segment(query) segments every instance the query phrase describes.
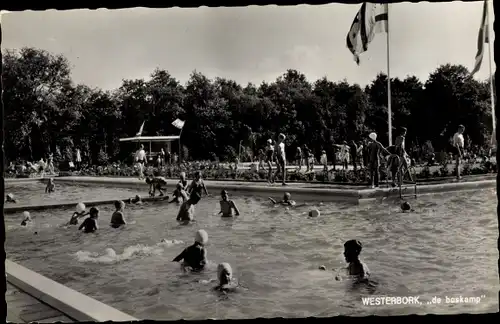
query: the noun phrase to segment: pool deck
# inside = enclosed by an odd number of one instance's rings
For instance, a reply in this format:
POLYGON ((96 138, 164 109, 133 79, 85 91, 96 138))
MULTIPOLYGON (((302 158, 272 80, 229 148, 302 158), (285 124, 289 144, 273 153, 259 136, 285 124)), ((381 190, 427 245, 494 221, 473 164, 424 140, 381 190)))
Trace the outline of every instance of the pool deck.
POLYGON ((33 322, 46 323, 63 322, 72 323, 76 321, 61 312, 29 295, 11 284, 7 282, 7 290, 5 296, 7 304, 7 322, 20 323, 28 323, 33 322))

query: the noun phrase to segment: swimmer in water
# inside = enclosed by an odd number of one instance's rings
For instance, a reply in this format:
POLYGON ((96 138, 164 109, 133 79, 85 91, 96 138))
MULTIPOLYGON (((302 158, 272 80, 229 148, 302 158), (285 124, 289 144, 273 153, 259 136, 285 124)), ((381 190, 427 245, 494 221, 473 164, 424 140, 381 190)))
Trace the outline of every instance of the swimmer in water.
POLYGON ((362 249, 362 245, 360 241, 356 240, 348 240, 344 245, 344 256, 347 263, 348 263, 347 270, 348 275, 355 277, 358 281, 361 280, 366 280, 370 276, 370 272, 368 268, 364 263, 360 261, 359 256, 362 249))
POLYGON ((184 270, 190 269, 192 271, 200 271, 204 269, 207 263, 207 252, 205 246, 208 241, 208 233, 204 230, 197 230, 195 237, 195 243, 192 245, 184 249, 177 257, 173 259, 173 262, 179 262, 183 260, 183 264, 184 270))
POLYGON ((220 210, 219 214, 222 214, 222 217, 233 217, 233 211, 234 209, 234 214, 235 216, 239 216, 240 214, 239 210, 235 204, 232 200, 229 200, 228 194, 226 190, 222 190, 221 193, 221 197, 220 206, 221 210, 220 210))
POLYGON ((92 207, 89 212, 90 216, 84 220, 84 221, 77 230, 82 230, 83 228, 84 233, 92 233, 98 230, 98 222, 97 224, 99 211, 97 207, 92 207))
POLYGON ((89 212, 87 212, 84 210, 80 212, 76 212, 76 210, 71 217, 69 223, 68 221, 67 225, 77 225, 79 221, 78 220, 83 217, 89 215, 89 212))
POLYGON ((155 197, 156 191, 157 190, 159 191, 160 195, 160 197, 164 196, 164 188, 167 184, 167 182, 165 178, 160 176, 155 175, 154 177, 152 176, 148 176, 145 181, 150 186, 149 193, 150 197, 155 197))
POLYGON ((188 200, 188 197, 186 192, 183 188, 183 186, 181 182, 180 182, 176 185, 176 189, 173 193, 173 198, 169 203, 174 203, 180 204, 188 200))
POLYGON ((124 214, 125 203, 122 201, 115 201, 114 204, 116 211, 112 214, 111 219, 110 226, 114 228, 118 228, 122 226, 122 225, 126 225, 127 223, 125 219, 124 214))
POLYGON ((22 222, 21 221, 21 226, 27 226, 30 222, 31 224, 32 220, 29 212, 24 212, 24 218, 22 222))
POLYGON ((53 178, 49 178, 45 191, 45 193, 51 193, 55 191, 55 185, 54 180, 53 178))
POLYGON ((194 194, 195 192, 201 199, 203 192, 207 196, 208 196, 208 192, 202 178, 200 170, 195 173, 195 178, 191 183, 189 186, 188 190, 187 190, 190 196, 194 194))
POLYGON ((297 203, 289 198, 291 198, 291 194, 287 192, 285 192, 282 200, 278 202, 274 199, 273 198, 269 198, 269 199, 274 205, 278 204, 286 206, 295 206, 296 204, 297 203))
POLYGON ((238 286, 238 284, 233 281, 232 273, 232 269, 229 263, 222 263, 218 265, 217 269, 218 285, 213 289, 225 293, 230 292, 234 292, 238 286))
POLYGON ((194 217, 195 209, 195 205, 199 202, 200 198, 200 197, 197 193, 193 193, 189 199, 183 203, 179 209, 179 211, 176 220, 181 222, 186 225, 187 224, 193 221, 194 217))
POLYGON ((7 193, 6 199, 6 203, 17 203, 15 199, 14 200, 14 195, 10 193, 8 195, 7 193))
POLYGON ((130 198, 129 201, 130 204, 142 205, 143 203, 141 198, 140 195, 136 195, 134 198, 130 198))

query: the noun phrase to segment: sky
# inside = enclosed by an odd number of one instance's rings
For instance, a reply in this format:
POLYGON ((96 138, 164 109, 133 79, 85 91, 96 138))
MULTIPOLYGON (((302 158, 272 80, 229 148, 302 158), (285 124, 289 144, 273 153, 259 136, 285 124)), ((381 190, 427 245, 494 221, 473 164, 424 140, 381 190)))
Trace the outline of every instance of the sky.
MULTIPOLYGON (((225 8, 186 8, 152 9, 140 8, 117 10, 28 11, 7 13, 2 16, 3 49, 19 49, 23 47, 35 47, 66 56, 71 64, 73 82, 106 89, 118 88, 124 79, 148 78, 155 68, 165 69, 184 84, 195 69, 211 78, 218 77, 233 79, 241 84, 271 82, 289 69, 297 69, 311 81, 326 77, 333 81, 346 80, 363 86, 371 82, 379 72, 387 73, 386 34, 378 34, 370 45, 368 51, 361 55, 361 63, 358 67, 346 46, 346 36, 360 4, 330 4, 319 6, 306 5, 282 7, 277 6, 225 8)), ((401 78, 414 74, 423 81, 442 63, 462 64, 472 70, 477 49, 477 38, 482 12, 482 2, 457 2, 442 3, 396 3, 390 5, 390 76, 401 78)), ((488 56, 486 52, 482 67, 475 78, 483 80, 489 77, 488 56)), ((490 6, 490 22, 493 23, 493 11, 490 6)), ((492 72, 496 71, 493 61, 492 72)))

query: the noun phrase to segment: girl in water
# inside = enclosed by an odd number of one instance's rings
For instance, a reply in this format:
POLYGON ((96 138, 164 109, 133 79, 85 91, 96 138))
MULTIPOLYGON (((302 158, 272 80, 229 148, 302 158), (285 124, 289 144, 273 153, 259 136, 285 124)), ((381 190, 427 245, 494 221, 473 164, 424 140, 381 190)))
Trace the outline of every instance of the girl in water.
POLYGON ((229 200, 228 194, 226 190, 222 190, 221 193, 221 197, 220 206, 221 210, 220 210, 219 214, 222 214, 222 217, 233 217, 233 211, 234 209, 234 214, 235 216, 239 216, 240 214, 239 210, 235 204, 232 200, 229 200))
MULTIPOLYGON (((197 171, 195 174, 195 178, 191 183, 188 190, 190 196, 191 196, 196 193, 201 199, 203 192, 204 192, 206 196, 208 196, 208 192, 201 176, 201 172, 197 171)), ((199 199, 194 203, 195 205, 199 200, 199 199)))

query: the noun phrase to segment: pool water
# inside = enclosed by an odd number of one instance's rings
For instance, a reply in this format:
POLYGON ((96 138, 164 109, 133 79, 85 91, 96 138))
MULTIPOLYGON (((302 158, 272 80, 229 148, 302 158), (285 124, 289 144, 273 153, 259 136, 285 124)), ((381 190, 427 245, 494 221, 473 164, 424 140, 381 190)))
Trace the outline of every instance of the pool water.
POLYGON ((123 229, 112 229, 108 225, 112 211, 111 207, 101 207, 99 232, 94 234, 79 233, 76 229, 58 226, 69 219, 72 209, 32 213, 37 222, 29 228, 18 228, 18 219, 6 219, 7 231, 6 249, 8 258, 63 284, 141 319, 166 320, 220 318, 295 317, 347 315, 448 314, 498 312, 497 225, 495 190, 480 191, 420 197, 412 202, 414 213, 401 213, 397 204, 389 201, 365 206, 331 203, 319 203, 288 210, 282 207, 272 207, 266 199, 247 197, 233 197, 242 214, 234 219, 224 219, 215 215, 219 210, 217 198, 205 198, 197 205, 196 224, 180 227, 175 220, 178 206, 163 202, 126 207, 126 217, 137 222, 123 229), (375 291, 354 285, 347 279, 335 281, 336 269, 346 266, 343 257, 343 243, 350 239, 359 239, 363 244, 362 259, 369 267, 378 286, 375 291), (204 274, 183 274, 178 263, 170 262, 184 248, 193 242, 195 231, 201 228, 209 233, 208 249, 209 267, 204 274), (213 292, 214 283, 206 283, 216 276, 216 265, 220 262, 230 262, 242 289, 225 297, 213 292), (386 306, 363 306, 361 297, 380 296, 419 296, 424 305, 386 306), (426 305, 433 297, 483 297, 479 303, 426 305), (307 218, 307 212, 314 207, 323 211, 319 218, 307 218), (163 238, 176 241, 169 243, 159 243, 163 238), (328 271, 318 270, 319 265, 325 265, 328 271))
MULTIPOLYGON (((55 182, 56 186, 56 190, 49 194, 45 192, 46 185, 40 181, 36 182, 5 183, 5 194, 13 193, 18 205, 36 205, 60 203, 70 202, 89 201, 102 200, 123 199, 135 196, 137 194, 136 190, 124 188, 100 187, 85 185, 76 185, 58 184, 56 178, 55 182)), ((13 204, 7 204, 4 206, 16 206, 13 204)))

